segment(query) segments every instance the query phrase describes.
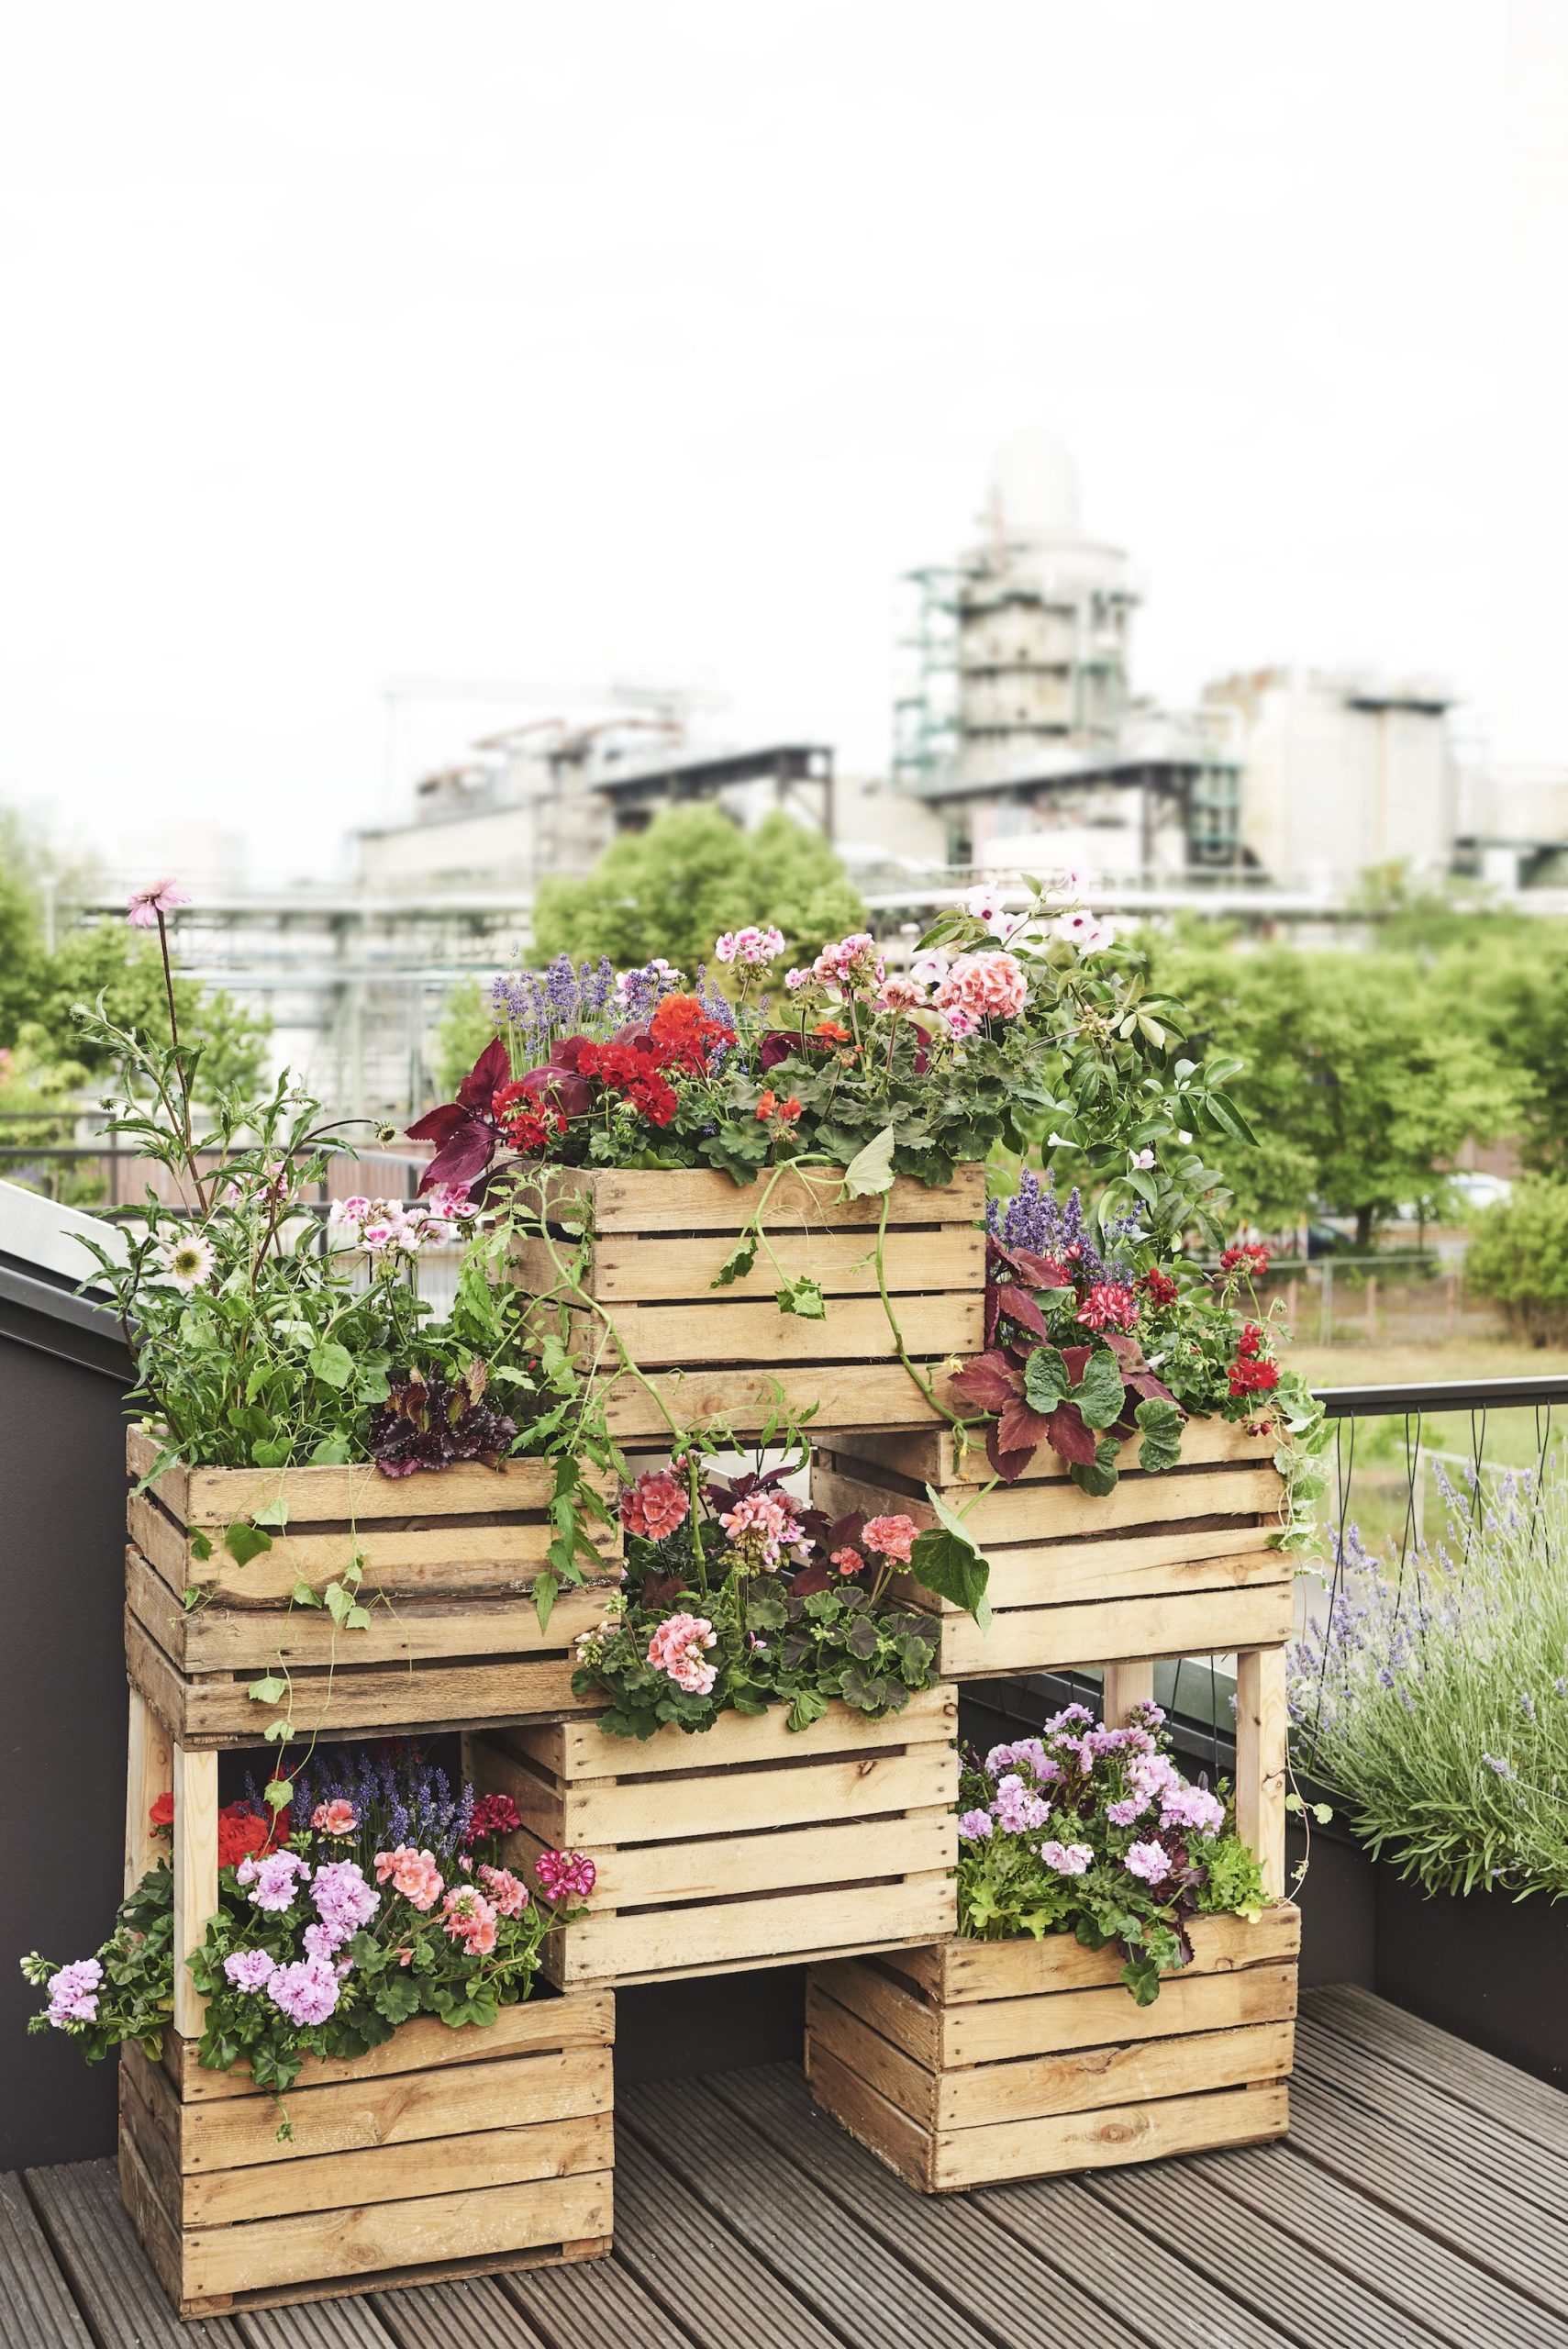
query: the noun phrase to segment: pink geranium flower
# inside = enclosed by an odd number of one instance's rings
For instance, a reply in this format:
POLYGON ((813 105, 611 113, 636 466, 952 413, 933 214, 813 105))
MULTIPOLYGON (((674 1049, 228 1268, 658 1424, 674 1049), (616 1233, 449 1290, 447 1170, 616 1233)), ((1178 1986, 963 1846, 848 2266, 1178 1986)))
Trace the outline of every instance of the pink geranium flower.
POLYGON ((914 1520, 902 1512, 872 1518, 864 1526, 862 1539, 866 1546, 895 1563, 907 1564, 919 1530, 914 1520))
POLYGON ((946 1012, 962 1011, 973 1019, 1018 1018, 1028 1006, 1028 984, 1024 970, 1015 956, 1005 951, 984 951, 959 955, 938 986, 934 999, 938 1008, 946 1012))
POLYGON ((192 902, 188 894, 180 889, 172 879, 163 878, 143 889, 133 892, 128 901, 127 919, 129 926, 150 930, 158 926, 160 917, 192 902))
POLYGON ((497 1935, 497 1909, 473 1886, 467 1885, 449 1892, 443 1905, 442 1929, 450 1937, 462 1941, 471 1955, 486 1955, 495 1949, 497 1935))
POLYGON ((395 1889, 407 1898, 415 1909, 428 1912, 441 1894, 444 1882, 432 1853, 404 1844, 388 1853, 377 1853, 374 1862, 378 1883, 385 1884, 390 1878, 395 1889))
POLYGON ((315 1831, 338 1837, 352 1833, 358 1823, 357 1815, 351 1803, 342 1798, 336 1798, 329 1802, 317 1804, 313 1810, 311 1824, 315 1831))
POLYGON ((717 1677, 717 1667, 706 1662, 705 1652, 717 1644, 715 1630, 709 1620, 684 1611, 673 1615, 656 1628, 650 1640, 648 1660, 653 1667, 667 1674, 676 1685, 688 1693, 705 1696, 711 1692, 717 1677))

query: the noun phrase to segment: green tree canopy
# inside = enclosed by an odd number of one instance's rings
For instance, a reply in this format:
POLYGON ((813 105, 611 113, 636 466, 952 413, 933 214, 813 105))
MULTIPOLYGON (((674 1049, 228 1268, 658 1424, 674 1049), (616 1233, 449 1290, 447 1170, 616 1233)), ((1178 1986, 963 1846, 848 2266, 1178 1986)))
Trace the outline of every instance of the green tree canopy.
POLYGON ((577 961, 606 955, 619 967, 640 964, 660 954, 691 974, 698 963, 711 962, 716 937, 742 925, 773 923, 784 932, 793 959, 813 954, 828 940, 864 924, 865 908, 828 841, 777 810, 751 831, 742 830, 714 806, 668 807, 658 814, 646 832, 617 839, 582 879, 554 878, 540 885, 532 918, 536 959, 543 961, 563 952, 577 961))

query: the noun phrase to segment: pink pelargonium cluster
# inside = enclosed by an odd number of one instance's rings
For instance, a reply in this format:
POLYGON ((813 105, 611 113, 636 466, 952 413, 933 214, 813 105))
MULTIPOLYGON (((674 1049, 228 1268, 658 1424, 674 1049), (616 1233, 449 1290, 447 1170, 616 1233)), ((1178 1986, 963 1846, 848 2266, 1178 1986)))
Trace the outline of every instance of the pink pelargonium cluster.
POLYGON ((772 1489, 757 1489, 742 1497, 731 1509, 720 1512, 719 1520, 736 1552, 752 1569, 772 1572, 777 1569, 786 1553, 804 1552, 804 1531, 783 1496, 772 1489))
POLYGON ((871 933, 852 933, 839 941, 825 947, 816 959, 810 974, 820 984, 837 985, 845 995, 881 986, 885 977, 885 963, 871 933))
POLYGON ((340 1798, 315 1805, 310 1823, 315 1831, 336 1837, 347 1836, 357 1829, 358 1818, 352 1804, 344 1798, 340 1798))
POLYGON ((971 1032, 975 1025, 986 1019, 1012 1019, 1020 1017, 1027 1008, 1029 990, 1026 974, 1015 955, 1004 950, 989 950, 958 955, 936 985, 934 1003, 953 1027, 955 1014, 968 1026, 954 1032, 971 1032))
POLYGON ((361 1249, 372 1257, 415 1256, 427 1246, 449 1244, 462 1236, 462 1222, 478 1212, 467 1200, 465 1186, 441 1183, 422 1199, 408 1204, 357 1195, 331 1203, 328 1218, 328 1229, 342 1235, 350 1248, 361 1249))
POLYGON ((749 925, 734 932, 726 932, 716 941, 715 953, 717 960, 726 964, 735 963, 755 967, 773 962, 784 950, 784 934, 773 925, 749 925))
POLYGON ((908 1564, 919 1530, 915 1521, 904 1512, 875 1516, 865 1523, 862 1538, 865 1546, 896 1564, 908 1564))
POLYGON ((311 1898, 332 1948, 341 1947, 375 1915, 381 1905, 381 1895, 368 1885, 356 1861, 343 1860, 318 1865, 311 1884, 311 1898))
POLYGON ((569 1900, 585 1900, 592 1895, 596 1879, 596 1870, 594 1863, 586 1854, 562 1851, 548 1851, 539 1854, 534 1864, 534 1874, 543 1895, 556 1907, 569 1900))
POLYGON ((339 1993, 339 1977, 336 1966, 325 1958, 314 1956, 275 1969, 264 1986, 271 1999, 297 2027, 307 2028, 326 2021, 338 2007, 339 1993))
POLYGON ((667 1539, 685 1521, 691 1508, 688 1489, 669 1468, 643 1473, 626 1489, 619 1507, 623 1525, 636 1536, 656 1542, 667 1539))
POLYGON ((717 1635, 709 1620, 683 1610, 666 1619, 655 1630, 649 1642, 648 1661, 652 1667, 664 1673, 686 1693, 706 1697, 712 1691, 717 1676, 717 1667, 706 1660, 706 1653, 717 1644, 717 1635))
POLYGON ((462 1941, 470 1955, 476 1956, 493 1954, 497 1943, 497 1908, 473 1885, 464 1885, 448 1891, 443 1904, 442 1929, 451 1939, 462 1941))
POLYGON ((406 1844, 375 1854, 374 1863, 378 1883, 384 1885, 390 1880, 395 1890, 409 1900, 413 1907, 425 1913, 433 1908, 444 1887, 444 1880, 432 1853, 406 1844))
POLYGON ((250 1899, 255 1906, 268 1911, 280 1912, 291 1907, 298 1883, 309 1878, 311 1871, 307 1863, 295 1853, 285 1849, 270 1853, 259 1860, 250 1854, 236 1867, 236 1881, 249 1889, 250 1899))
POLYGON ((525 1884, 509 1870, 482 1864, 477 1872, 480 1882, 500 1915, 512 1919, 519 1917, 529 1903, 529 1893, 525 1884))
POLYGON ((97 2020, 98 1994, 103 1979, 103 1968, 97 1958, 89 1958, 61 1965, 49 1980, 48 2022, 53 2029, 63 2029, 72 2021, 89 2022, 97 2020))

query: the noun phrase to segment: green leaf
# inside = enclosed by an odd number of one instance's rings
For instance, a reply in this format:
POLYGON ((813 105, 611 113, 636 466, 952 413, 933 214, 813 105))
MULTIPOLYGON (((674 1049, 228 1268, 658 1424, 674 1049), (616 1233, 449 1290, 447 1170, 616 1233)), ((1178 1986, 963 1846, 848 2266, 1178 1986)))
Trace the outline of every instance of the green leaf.
POLYGON ((254 1526, 282 1529, 286 1528, 289 1519, 289 1503, 286 1497, 281 1496, 272 1501, 252 1511, 250 1521, 254 1526))
POLYGON ((891 1189, 894 1177, 893 1165, 895 1130, 890 1126, 884 1128, 855 1155, 844 1172, 841 1196, 846 1199, 885 1193, 891 1189))
POLYGON ((250 1700, 270 1705, 281 1702, 286 1694, 287 1683, 275 1674, 269 1674, 248 1685, 247 1693, 250 1700))
POLYGON ((351 1457, 351 1448, 348 1435, 338 1433, 327 1437, 316 1445, 310 1455, 310 1464, 322 1465, 348 1464, 351 1457))
POLYGON ((291 1799, 293 1789, 291 1781, 282 1778, 274 1778, 268 1781, 263 1789, 263 1797, 274 1812, 282 1809, 291 1799))
POLYGON ((547 1630, 560 1585, 558 1576, 551 1572, 543 1571, 535 1575, 532 1591, 538 1623, 541 1632, 547 1630))
POLYGON ((1070 1466, 1070 1476, 1081 1488, 1096 1497, 1106 1497, 1115 1487, 1118 1478, 1119 1444, 1113 1435, 1102 1435, 1097 1441, 1095 1457, 1093 1463, 1073 1462, 1070 1466))
POLYGON ((242 1566, 254 1557, 272 1547, 271 1535, 243 1520, 236 1520, 228 1527, 225 1536, 225 1546, 237 1564, 242 1566))
POLYGON ((188 1528, 188 1547, 191 1557, 201 1563, 211 1558, 213 1547, 210 1537, 204 1531, 188 1528))
POLYGON ((329 1341, 315 1346, 308 1358, 308 1365, 314 1376, 323 1384, 339 1391, 347 1386, 354 1374, 354 1359, 339 1341, 329 1341))
POLYGON ((829 1700, 826 1694, 815 1688, 803 1688, 795 1696, 786 1718, 786 1730, 798 1732, 807 1729, 826 1713, 829 1700))
POLYGON ((991 1614, 986 1596, 990 1565, 966 1531, 929 1486, 927 1490, 945 1522, 920 1533, 912 1547, 910 1571, 924 1587, 970 1611, 984 1629, 991 1614))
POLYGON ((1133 1417, 1143 1436, 1139 1453, 1139 1465, 1141 1470, 1156 1473, 1167 1471, 1175 1465, 1180 1457, 1184 1422, 1182 1412, 1174 1403, 1158 1397, 1142 1399, 1138 1405, 1133 1417))
POLYGON ((265 1742, 283 1742, 291 1736, 292 1724, 286 1713, 268 1724, 263 1732, 265 1742))
POLYGON ((324 1604, 322 1598, 308 1583, 302 1579, 295 1582, 291 1596, 292 1604, 319 1608, 324 1604))
POLYGON ((730 1285, 750 1274, 754 1267, 758 1248, 758 1239, 754 1230, 746 1235, 724 1262, 709 1286, 713 1287, 730 1285))
POLYGON ((1109 1428, 1123 1415, 1126 1395, 1120 1362, 1108 1349, 1096 1349, 1085 1364, 1083 1378, 1072 1396, 1086 1425, 1095 1430, 1109 1428))
POLYGON ((826 1318, 825 1301, 821 1288, 816 1280, 806 1275, 801 1275, 777 1290, 776 1300, 781 1313, 795 1315, 800 1318, 820 1320, 826 1318))
POLYGON ((1039 1345, 1029 1355, 1025 1365, 1025 1397, 1030 1408, 1043 1415, 1050 1415, 1069 1395, 1072 1383, 1067 1365, 1060 1351, 1051 1345, 1039 1345))

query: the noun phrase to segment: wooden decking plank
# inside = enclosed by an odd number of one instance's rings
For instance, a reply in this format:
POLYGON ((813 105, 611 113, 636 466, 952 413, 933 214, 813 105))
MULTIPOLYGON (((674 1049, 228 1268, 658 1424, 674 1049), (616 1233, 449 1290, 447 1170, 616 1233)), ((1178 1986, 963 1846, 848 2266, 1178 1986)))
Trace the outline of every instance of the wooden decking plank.
POLYGON ((1190 2172, 1222 2180, 1228 2193, 1351 2274, 1374 2282, 1375 2288, 1454 2349, 1475 2349, 1478 2307, 1485 2310, 1488 2349, 1568 2349, 1568 2321, 1560 2321, 1495 2277, 1482 2275, 1470 2261, 1282 2143, 1204 2155, 1184 2166, 1190 2172))
POLYGON ((1367 1990, 1350 1985, 1337 1985, 1303 1993, 1302 2011, 1340 2037, 1361 2045, 1440 2087, 1447 2096, 1486 2114, 1513 2132, 1560 2154, 1568 2155, 1568 2094, 1367 1990))
MULTIPOLYGON (((1190 2349, 1299 2349, 1296 2341, 1233 2296, 1195 2273, 1184 2257, 1173 2256, 1139 2225, 1094 2199, 1077 2177, 1056 2177, 987 2188, 964 2199, 1025 2244, 1051 2243, 1052 2255, 1079 2277, 1097 2284, 1122 2321, 1139 2327, 1151 2343, 1190 2344, 1190 2349)), ((1169 2191, 1179 2199, 1182 2164, 1159 2165, 1169 2191)), ((1331 2333, 1313 2349, 1337 2349, 1331 2333)))
MULTIPOLYGON (((478 2277, 375 2295, 373 2305, 385 2330, 383 2337, 395 2343, 397 2349, 544 2349, 543 2337, 525 2321, 496 2276, 478 2277)), ((303 2311, 309 2320, 325 2315, 328 2304, 317 2304, 303 2311)))
POLYGON ((1396 2341, 1404 2349, 1431 2349, 1442 2337, 1328 2261, 1315 2247, 1291 2236, 1269 2217, 1228 2193, 1223 2180, 1204 2175, 1195 2163, 1184 2163, 1174 2177, 1161 2165, 1140 2165, 1095 2174, 1082 2182, 1087 2194, 1141 2226, 1173 2255, 1252 2307, 1304 2349, 1332 2340, 1338 2349, 1384 2349, 1396 2341))
POLYGON ((208 2319, 183 2321, 175 2316, 122 2208, 114 2163, 106 2160, 27 2171, 27 2185, 62 2273, 101 2349, 243 2349, 243 2337, 230 2319, 208 2319))
MULTIPOLYGON (((248 2349, 395 2349, 395 2337, 368 2299, 352 2298, 236 2312, 232 2321, 248 2349)), ((444 2332, 428 2338, 450 2343, 452 2336, 444 2332)), ((425 2297, 410 2293, 409 2299, 425 2297)))
MULTIPOLYGON (((503 2288, 524 2311, 535 2333, 552 2349, 690 2349, 701 2338, 680 2326, 618 2258, 574 2263, 557 2268, 541 2268, 505 2278, 503 2288)), ((490 2336, 487 2349, 517 2340, 521 2349, 522 2334, 499 2333, 490 2336)), ((623 2214, 617 2206, 617 2225, 623 2214)))
MULTIPOLYGON (((842 2349, 841 2339, 795 2298, 746 2238, 717 2216, 683 2181, 673 2154, 684 2125, 672 2111, 667 2134, 655 2128, 653 2144, 644 2145, 626 2125, 625 2104, 617 2112, 616 2186, 618 2259, 668 2313, 674 2304, 699 2349, 842 2349)), ((671 2091, 687 2083, 660 2082, 651 2111, 668 2111, 671 2091)), ((759 2187, 759 2199, 766 2199, 766 2182, 759 2187)))
POLYGON ((988 2336, 958 2304, 929 2286, 861 2223, 857 2223, 815 2180, 800 2173, 791 2174, 787 2194, 777 2192, 775 2164, 762 2139, 701 2080, 682 2078, 635 2088, 621 2107, 622 2136, 633 2130, 751 2247, 788 2290, 817 2311, 852 2349, 991 2349, 988 2336))
POLYGON ((1516 2195, 1496 2184, 1484 2165, 1451 2153, 1446 2145, 1371 2111, 1352 2112, 1342 2097, 1313 2076, 1298 2073, 1292 2086, 1291 2146, 1421 2230, 1441 2239, 1478 2267, 1503 2279, 1560 2316, 1568 2316, 1568 2224, 1536 2206, 1522 2208, 1516 2195))
MULTIPOLYGON (((1040 2349, 1040 2309, 1050 2306, 1053 2331, 1093 2341, 1096 2349, 1142 2349, 1152 2336, 1133 2330, 1084 2292, 1065 2270, 1051 2265, 1047 2244, 1021 2245, 964 2199, 923 2196, 895 2176, 812 2104, 803 2076, 792 2067, 775 2066, 713 2079, 708 2084, 737 2115, 767 2138, 775 2154, 817 2180, 865 2226, 929 2282, 952 2292, 1006 2349, 1040 2349)), ((795 2191, 793 2179, 781 2188, 786 2205, 795 2191)))
POLYGON ((1519 2137, 1493 2116, 1456 2106, 1439 2083, 1433 2084, 1347 2040, 1317 2021, 1300 2021, 1296 2035, 1296 2063, 1302 2073, 1319 2078, 1351 2103, 1364 2107, 1442 2145, 1462 2141, 1468 2158, 1507 2185, 1522 2203, 1533 2203, 1557 2214, 1568 2209, 1568 2158, 1519 2137))
POLYGON ((92 2339, 71 2296, 50 2246, 18 2175, 0 2174, 0 2349, 92 2349, 92 2339))

